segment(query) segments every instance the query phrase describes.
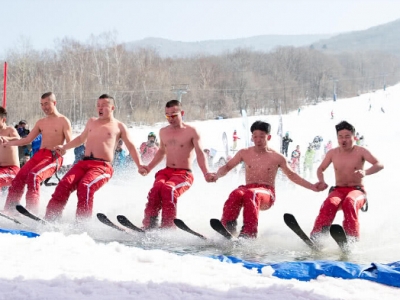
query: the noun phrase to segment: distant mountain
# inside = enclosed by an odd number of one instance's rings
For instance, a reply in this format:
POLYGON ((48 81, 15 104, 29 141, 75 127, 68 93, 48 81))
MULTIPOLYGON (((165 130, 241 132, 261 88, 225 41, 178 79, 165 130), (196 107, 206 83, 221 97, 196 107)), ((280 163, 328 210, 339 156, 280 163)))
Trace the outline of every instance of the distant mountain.
POLYGON ((316 43, 311 43, 313 48, 330 52, 352 52, 370 50, 375 50, 393 54, 400 55, 400 18, 398 20, 388 23, 370 28, 366 30, 340 34, 330 38, 322 40, 316 43))
POLYGON ((320 40, 328 38, 333 35, 324 35, 264 35, 245 38, 225 40, 212 40, 193 42, 185 42, 175 41, 159 38, 146 38, 142 40, 131 42, 125 44, 128 49, 132 50, 140 48, 150 48, 154 49, 163 57, 188 57, 199 54, 214 55, 218 55, 227 51, 231 51, 237 48, 244 48, 256 51, 261 51, 268 52, 278 46, 293 46, 298 47, 303 46, 307 46, 320 40))

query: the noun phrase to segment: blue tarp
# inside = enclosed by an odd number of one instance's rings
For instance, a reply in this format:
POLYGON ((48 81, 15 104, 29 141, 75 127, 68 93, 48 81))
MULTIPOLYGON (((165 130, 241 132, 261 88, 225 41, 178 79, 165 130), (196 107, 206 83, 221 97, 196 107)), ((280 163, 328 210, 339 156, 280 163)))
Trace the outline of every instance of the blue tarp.
POLYGON ((360 265, 348 262, 334 261, 315 261, 293 262, 287 262, 267 264, 248 262, 236 257, 219 255, 220 256, 210 256, 223 262, 236 263, 241 263, 246 269, 257 269, 260 274, 265 266, 270 266, 275 270, 272 275, 282 279, 297 279, 303 281, 309 281, 316 278, 321 275, 345 279, 363 279, 372 281, 390 286, 400 287, 400 261, 387 264, 372 263, 369 265, 360 265))
POLYGON ((31 238, 39 236, 39 234, 32 232, 20 230, 15 230, 1 229, 0 227, 0 233, 9 233, 17 235, 22 235, 31 238))

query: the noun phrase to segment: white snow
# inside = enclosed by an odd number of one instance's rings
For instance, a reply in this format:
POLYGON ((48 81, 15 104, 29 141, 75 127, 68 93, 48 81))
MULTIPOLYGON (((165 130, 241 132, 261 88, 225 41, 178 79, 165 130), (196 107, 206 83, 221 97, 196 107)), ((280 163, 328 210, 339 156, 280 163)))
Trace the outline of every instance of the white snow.
MULTIPOLYGON (((317 193, 282 182, 277 183, 277 202, 270 210, 260 213, 259 239, 236 249, 209 228, 208 219, 220 217, 223 204, 229 194, 244 179, 234 174, 228 175, 216 183, 206 183, 200 174, 195 173, 194 186, 180 198, 178 215, 192 228, 209 237, 211 241, 206 243, 180 230, 153 233, 143 239, 138 234, 131 236, 116 231, 98 222, 95 217, 86 228, 75 228, 67 224, 73 223, 77 194, 72 194, 66 208, 61 232, 48 232, 22 216, 18 218, 30 226, 31 230, 41 233, 40 237, 32 239, 17 235, 0 234, 0 299, 187 299, 400 299, 400 289, 364 280, 346 280, 322 276, 309 282, 277 279, 270 267, 263 268, 263 274, 257 274, 256 270, 248 270, 237 264, 229 264, 206 257, 211 254, 228 254, 265 262, 289 261, 299 259, 303 255, 315 260, 322 259, 341 260, 340 252, 333 241, 327 241, 323 254, 314 258, 307 248, 282 222, 283 212, 294 213, 308 234, 327 192, 317 193), (198 249, 198 254, 183 254, 198 249)), ((284 132, 289 131, 294 141, 290 146, 289 153, 299 144, 304 154, 307 145, 317 135, 323 135, 324 145, 330 138, 336 146, 335 124, 346 119, 364 136, 367 146, 385 165, 385 170, 366 178, 365 184, 370 204, 368 213, 360 213, 361 240, 348 260, 355 263, 368 264, 372 262, 385 263, 399 260, 400 247, 399 204, 397 192, 399 161, 397 152, 400 138, 398 120, 400 105, 400 84, 389 88, 349 99, 341 99, 303 108, 299 115, 295 112, 283 116, 284 132), (335 117, 332 121, 330 114, 333 109, 335 117)), ((154 172, 145 178, 132 172, 128 175, 116 176, 96 194, 94 212, 104 212, 114 221, 117 214, 124 214, 137 225, 141 224, 147 193, 151 186, 154 172)), ((240 136, 245 136, 242 119, 234 119, 193 122, 203 135, 203 148, 214 148, 223 156, 222 133, 226 132, 230 141, 234 128, 240 136)), ((271 123, 273 136, 270 145, 279 149, 278 116, 249 117, 249 124, 260 118, 271 123)), ((140 145, 150 131, 157 131, 163 124, 158 127, 131 128, 136 145, 140 145)), ((41 187, 41 216, 55 187, 41 187)), ((22 228, 2 218, 0 228, 22 228)), ((328 184, 335 185, 332 176, 327 176, 328 184)), ((241 138, 237 148, 243 147, 245 141, 241 138)), ((334 222, 341 223, 341 211, 334 222)), ((0 206, 5 205, 2 198, 0 206)))

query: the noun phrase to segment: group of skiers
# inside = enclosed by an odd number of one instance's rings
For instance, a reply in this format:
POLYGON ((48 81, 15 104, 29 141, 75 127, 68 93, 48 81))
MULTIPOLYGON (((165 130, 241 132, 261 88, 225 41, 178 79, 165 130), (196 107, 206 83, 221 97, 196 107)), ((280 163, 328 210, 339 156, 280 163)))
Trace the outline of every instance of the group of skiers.
MULTIPOLYGON (((314 164, 322 160, 326 153, 332 148, 332 143, 330 139, 327 144, 324 145, 322 154, 322 144, 323 140, 322 136, 318 135, 314 137, 312 142, 308 144, 307 149, 303 157, 302 155, 300 145, 296 145, 296 148, 292 152, 289 160, 289 164, 296 173, 301 174, 301 158, 303 158, 303 171, 304 177, 310 178, 313 173, 313 168, 314 164)), ((290 137, 287 131, 285 135, 282 139, 282 143, 281 152, 284 156, 288 157, 288 153, 289 143, 294 141, 290 137)))

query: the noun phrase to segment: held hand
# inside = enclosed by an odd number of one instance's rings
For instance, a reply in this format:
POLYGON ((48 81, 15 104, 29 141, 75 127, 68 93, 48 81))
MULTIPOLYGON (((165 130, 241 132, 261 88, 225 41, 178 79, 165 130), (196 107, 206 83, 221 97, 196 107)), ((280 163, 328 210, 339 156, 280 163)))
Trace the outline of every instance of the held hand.
POLYGON ((138 173, 142 175, 142 176, 146 176, 149 172, 148 167, 143 165, 140 165, 138 169, 138 173))
POLYGON ((62 145, 59 145, 55 147, 54 146, 54 150, 58 152, 61 156, 65 155, 66 151, 63 147, 62 145))
POLYGON ((207 173, 206 172, 205 177, 206 182, 216 182, 218 178, 217 179, 217 174, 215 173, 207 173))
POLYGON ((366 170, 359 169, 361 170, 357 170, 353 173, 357 176, 355 177, 362 178, 366 176, 365 171, 366 170))
POLYGON ((325 182, 317 182, 315 185, 317 193, 318 192, 325 190, 328 186, 325 182))

